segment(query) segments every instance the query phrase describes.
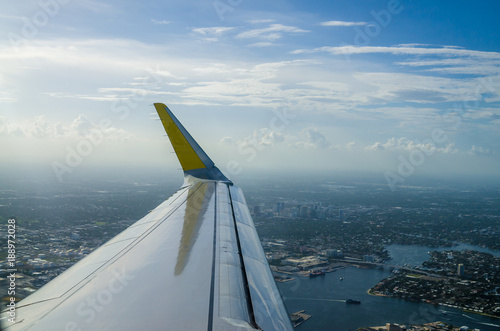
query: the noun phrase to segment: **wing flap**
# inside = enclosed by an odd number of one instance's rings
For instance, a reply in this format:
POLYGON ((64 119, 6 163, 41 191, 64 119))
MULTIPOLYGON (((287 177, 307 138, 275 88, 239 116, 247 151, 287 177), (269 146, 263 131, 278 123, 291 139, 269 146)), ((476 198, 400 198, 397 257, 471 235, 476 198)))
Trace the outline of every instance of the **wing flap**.
POLYGON ((293 330, 288 313, 284 305, 268 264, 252 219, 249 212, 244 196, 240 188, 231 185, 230 192, 235 213, 236 225, 239 237, 242 255, 245 267, 246 278, 248 283, 250 296, 255 320, 258 326, 264 330, 293 330))

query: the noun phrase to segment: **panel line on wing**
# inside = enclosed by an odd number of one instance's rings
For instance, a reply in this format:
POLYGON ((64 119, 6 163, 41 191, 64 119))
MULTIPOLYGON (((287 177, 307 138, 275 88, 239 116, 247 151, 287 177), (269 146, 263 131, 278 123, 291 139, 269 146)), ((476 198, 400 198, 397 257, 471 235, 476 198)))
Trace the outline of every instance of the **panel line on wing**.
POLYGON ((238 253, 242 273, 242 277, 244 286, 245 295, 248 299, 247 301, 247 305, 250 322, 252 326, 256 327, 257 325, 255 318, 249 286, 243 258, 241 244, 238 231, 234 209, 231 192, 228 185, 228 196, 230 208, 236 239, 239 255, 238 253))
POLYGON ((214 198, 214 226, 213 239, 213 243, 212 250, 213 248, 212 261, 211 278, 210 289, 208 317, 208 331, 212 331, 213 329, 214 308, 215 294, 215 268, 216 264, 217 242, 217 235, 218 235, 217 231, 218 217, 217 218, 218 210, 218 187, 219 185, 216 181, 215 185, 214 198))
MULTIPOLYGON (((155 224, 135 239, 129 244, 114 254, 107 260, 93 263, 88 265, 89 266, 96 264, 99 265, 84 278, 57 296, 41 301, 35 301, 28 304, 22 305, 22 301, 18 308, 19 309, 33 305, 45 301, 56 299, 62 299, 60 302, 46 312, 41 318, 45 316, 55 309, 68 299, 68 295, 65 299, 65 297, 68 293, 77 291, 86 285, 95 275, 99 270, 112 263, 122 255, 130 250, 134 247, 165 221, 187 201, 199 188, 199 186, 194 189, 194 192, 188 192, 186 199, 170 210, 168 214, 163 217, 155 224)), ((68 269, 78 268, 78 263, 68 269)))

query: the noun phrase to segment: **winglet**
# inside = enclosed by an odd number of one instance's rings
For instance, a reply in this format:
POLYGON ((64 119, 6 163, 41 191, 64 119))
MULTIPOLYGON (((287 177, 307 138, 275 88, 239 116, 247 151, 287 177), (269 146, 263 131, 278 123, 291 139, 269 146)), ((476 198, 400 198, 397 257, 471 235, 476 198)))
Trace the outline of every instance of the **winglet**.
POLYGON ((177 119, 166 105, 161 103, 154 103, 156 109, 181 165, 183 169, 185 176, 190 175, 202 179, 217 180, 227 182, 231 182, 215 165, 213 161, 208 156, 177 119))

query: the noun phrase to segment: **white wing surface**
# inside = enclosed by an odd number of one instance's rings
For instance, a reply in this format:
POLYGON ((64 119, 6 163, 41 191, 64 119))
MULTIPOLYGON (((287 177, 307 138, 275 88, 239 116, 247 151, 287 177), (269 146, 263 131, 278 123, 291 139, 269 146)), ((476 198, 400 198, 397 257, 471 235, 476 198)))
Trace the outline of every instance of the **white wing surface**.
MULTIPOLYGON (((275 283, 241 190, 225 177, 164 104, 154 104, 184 170, 185 180, 179 191, 144 217, 21 302, 16 306, 16 323, 6 322, 3 327, 8 331, 21 330, 45 331, 50 330, 72 331, 81 330, 233 330, 293 330, 291 322, 275 283)), ((5 322, 9 316, 5 311, 2 316, 5 322)))

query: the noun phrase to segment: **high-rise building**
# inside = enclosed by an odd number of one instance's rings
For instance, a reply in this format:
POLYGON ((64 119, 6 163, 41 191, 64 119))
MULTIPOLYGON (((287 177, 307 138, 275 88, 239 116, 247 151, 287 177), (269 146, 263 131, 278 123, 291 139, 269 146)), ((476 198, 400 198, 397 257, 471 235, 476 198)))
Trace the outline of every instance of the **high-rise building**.
POLYGON ((255 205, 253 209, 254 213, 254 215, 259 216, 261 213, 261 209, 259 205, 255 205))
POLYGON ((277 215, 280 216, 281 216, 282 212, 284 209, 284 202, 277 202, 276 209, 277 215))
POLYGON ((305 218, 309 217, 310 213, 309 206, 304 205, 300 207, 300 217, 305 218))
POLYGON ((457 273, 459 276, 463 276, 465 271, 465 268, 463 264, 459 264, 457 269, 457 273))

